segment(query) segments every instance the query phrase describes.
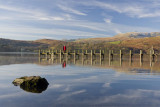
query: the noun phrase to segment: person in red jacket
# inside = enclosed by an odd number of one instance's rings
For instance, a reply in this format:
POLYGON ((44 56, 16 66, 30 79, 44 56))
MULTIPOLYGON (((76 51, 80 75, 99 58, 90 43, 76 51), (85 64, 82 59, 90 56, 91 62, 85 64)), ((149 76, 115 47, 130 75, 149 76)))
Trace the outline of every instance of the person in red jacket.
POLYGON ((63 52, 66 52, 66 46, 64 44, 63 48, 63 52))

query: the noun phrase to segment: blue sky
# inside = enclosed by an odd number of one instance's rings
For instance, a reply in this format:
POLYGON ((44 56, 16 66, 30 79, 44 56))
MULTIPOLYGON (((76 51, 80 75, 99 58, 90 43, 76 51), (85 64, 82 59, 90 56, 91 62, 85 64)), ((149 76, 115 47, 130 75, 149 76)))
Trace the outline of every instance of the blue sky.
POLYGON ((0 0, 0 38, 5 38, 21 40, 32 40, 48 38, 49 39, 72 39, 85 38, 106 37, 110 37, 115 35, 119 33, 134 32, 159 32, 160 24, 160 0, 0 0))

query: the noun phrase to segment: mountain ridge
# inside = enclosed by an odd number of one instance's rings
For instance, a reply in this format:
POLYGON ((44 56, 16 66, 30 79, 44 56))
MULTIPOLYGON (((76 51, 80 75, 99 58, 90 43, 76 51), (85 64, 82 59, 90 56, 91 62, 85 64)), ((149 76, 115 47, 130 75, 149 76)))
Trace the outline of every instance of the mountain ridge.
POLYGON ((32 51, 40 49, 48 49, 46 48, 55 49, 62 49, 63 45, 67 45, 67 49, 73 50, 71 49, 124 49, 122 48, 129 49, 133 49, 137 50, 142 49, 146 51, 153 45, 156 50, 160 50, 160 32, 153 32, 149 33, 143 32, 127 32, 129 33, 119 34, 115 35, 114 37, 96 38, 79 39, 70 41, 68 40, 65 41, 61 40, 43 39, 36 40, 32 41, 16 40, 15 40, 0 38, 0 50, 1 52, 10 51, 21 51, 22 47, 24 51, 32 51))

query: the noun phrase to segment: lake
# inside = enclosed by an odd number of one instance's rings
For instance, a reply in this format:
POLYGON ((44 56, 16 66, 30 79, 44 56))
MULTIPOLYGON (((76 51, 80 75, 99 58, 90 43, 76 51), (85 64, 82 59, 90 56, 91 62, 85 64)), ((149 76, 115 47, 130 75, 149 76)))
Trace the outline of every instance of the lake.
POLYGON ((130 62, 128 60, 124 60, 121 62, 118 60, 109 61, 107 60, 102 60, 95 59, 91 63, 91 59, 83 59, 83 61, 80 59, 73 61, 71 57, 70 60, 62 59, 61 61, 57 58, 53 60, 51 59, 41 59, 35 54, 26 54, 15 53, 9 54, 1 53, 0 56, 0 107, 159 107, 160 105, 160 62, 158 61, 151 62, 147 61, 141 62, 137 60, 130 62), (12 83, 14 79, 19 78, 25 76, 40 76, 46 79, 49 84, 46 90, 40 93, 35 93, 24 90, 18 86, 14 86, 12 83))

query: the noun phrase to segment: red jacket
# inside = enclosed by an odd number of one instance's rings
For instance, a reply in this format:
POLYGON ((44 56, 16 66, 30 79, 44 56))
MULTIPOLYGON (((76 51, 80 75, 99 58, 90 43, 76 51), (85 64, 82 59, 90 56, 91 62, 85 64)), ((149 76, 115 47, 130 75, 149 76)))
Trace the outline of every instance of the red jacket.
POLYGON ((66 46, 63 46, 63 50, 66 51, 66 46))

